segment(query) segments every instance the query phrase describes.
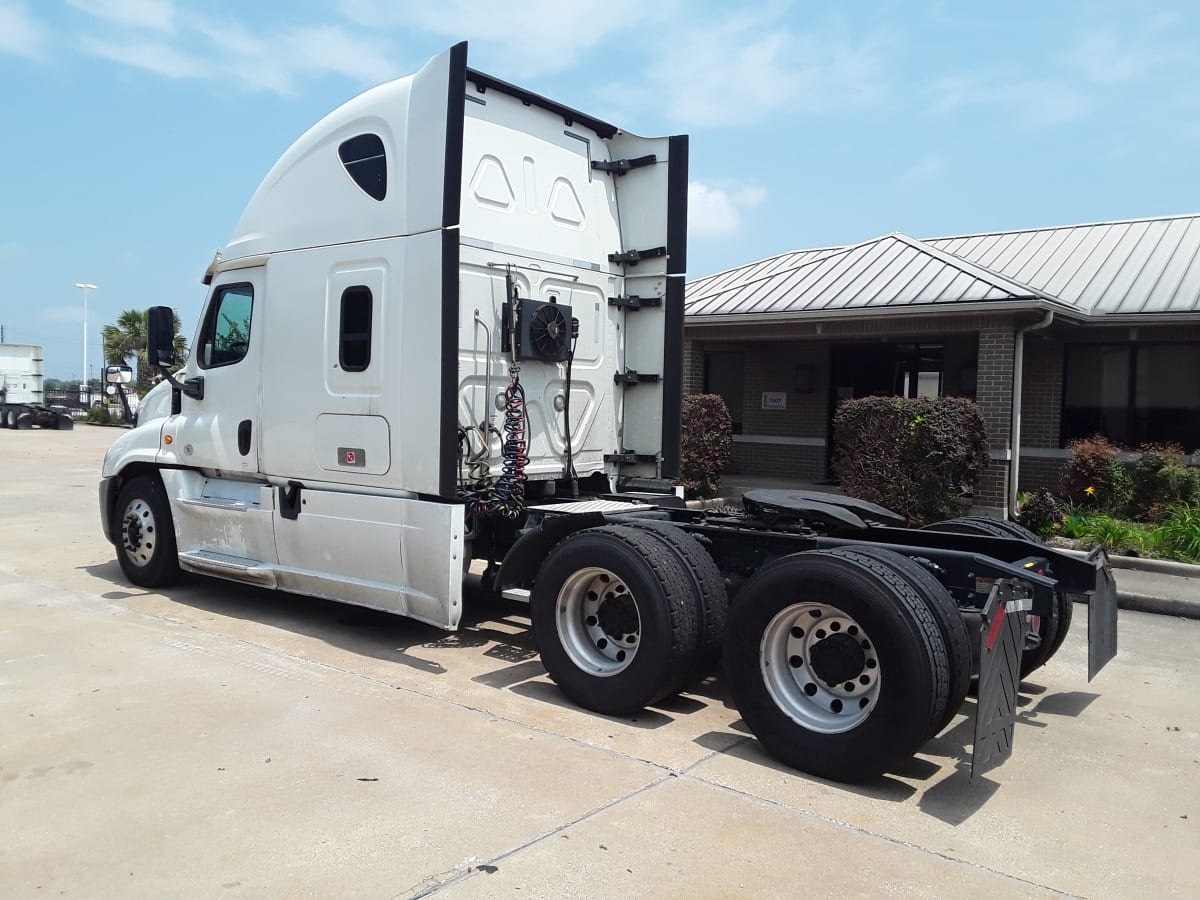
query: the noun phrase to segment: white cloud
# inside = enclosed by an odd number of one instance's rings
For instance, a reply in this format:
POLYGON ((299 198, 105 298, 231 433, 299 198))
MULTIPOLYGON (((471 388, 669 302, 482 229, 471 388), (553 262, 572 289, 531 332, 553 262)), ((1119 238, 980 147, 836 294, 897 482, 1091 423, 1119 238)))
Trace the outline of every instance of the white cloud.
POLYGON ((46 35, 45 28, 32 17, 24 3, 0 3, 0 53, 20 56, 32 59, 42 58, 46 35))
POLYGON ((714 237, 731 235, 740 230, 742 223, 742 213, 760 205, 766 199, 766 190, 759 186, 745 185, 725 188, 708 185, 701 182, 691 181, 688 186, 688 229, 690 237, 714 237))
POLYGON ((210 73, 210 62, 200 57, 189 54, 168 43, 157 41, 143 41, 133 42, 87 38, 82 45, 85 51, 91 55, 127 66, 178 79, 208 77, 210 73))
POLYGON ((924 186, 936 180, 946 168, 946 162, 943 156, 933 154, 919 160, 900 173, 896 180, 899 186, 906 189, 911 189, 924 186))
POLYGON ((1064 80, 1052 79, 1036 79, 1008 81, 980 76, 957 76, 943 79, 933 85, 933 108, 936 112, 949 113, 971 106, 998 106, 1013 120, 1026 125, 1056 125, 1084 118, 1092 113, 1096 102, 1091 94, 1064 80))
POLYGON ((513 0, 483 9, 477 0, 404 0, 341 0, 342 14, 357 24, 374 29, 393 28, 424 31, 443 36, 449 41, 468 40, 482 57, 502 61, 505 77, 526 78, 571 68, 582 55, 613 36, 641 32, 668 21, 678 7, 676 0, 663 0, 649 4, 633 0, 513 0))
POLYGON ((878 35, 850 38, 835 30, 819 28, 806 32, 795 31, 768 16, 742 14, 740 18, 683 31, 655 51, 639 92, 661 98, 667 115, 688 127, 729 126, 757 121, 776 113, 794 116, 823 114, 850 105, 873 102, 887 90, 884 75, 889 41, 878 35))
POLYGON ((303 60, 308 71, 341 75, 365 82, 381 81, 397 75, 395 62, 376 43, 353 36, 338 26, 315 26, 296 28, 280 36, 280 42, 292 60, 303 60))
POLYGON ((175 19, 177 30, 171 34, 161 33, 149 40, 143 35, 132 41, 127 29, 118 29, 104 37, 88 36, 81 41, 82 49, 93 56, 174 79, 200 79, 230 82, 240 88, 286 94, 295 92, 303 80, 331 74, 344 76, 366 83, 375 83, 399 75, 380 41, 354 34, 338 26, 300 26, 258 35, 235 20, 220 20, 182 14, 175 19))
POLYGON ((173 0, 67 0, 71 5, 84 12, 118 26, 127 26, 135 28, 169 32, 174 30, 174 22, 176 14, 173 0))
POLYGON ((1136 48, 1110 30, 1101 30, 1086 34, 1068 55, 1068 61, 1081 71, 1086 78, 1101 84, 1113 84, 1131 79, 1144 71, 1150 61, 1136 48))

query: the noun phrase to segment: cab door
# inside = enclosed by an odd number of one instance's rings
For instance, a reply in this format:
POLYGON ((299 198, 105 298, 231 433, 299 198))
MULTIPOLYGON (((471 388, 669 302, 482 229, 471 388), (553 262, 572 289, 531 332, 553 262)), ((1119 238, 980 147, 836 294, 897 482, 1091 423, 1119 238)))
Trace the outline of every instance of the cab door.
POLYGON ((227 271, 215 277, 205 312, 187 367, 187 380, 203 379, 203 396, 198 398, 182 394, 179 415, 171 417, 165 433, 173 434, 177 459, 185 466, 214 471, 224 476, 251 476, 260 474, 260 374, 266 279, 264 267, 227 271))

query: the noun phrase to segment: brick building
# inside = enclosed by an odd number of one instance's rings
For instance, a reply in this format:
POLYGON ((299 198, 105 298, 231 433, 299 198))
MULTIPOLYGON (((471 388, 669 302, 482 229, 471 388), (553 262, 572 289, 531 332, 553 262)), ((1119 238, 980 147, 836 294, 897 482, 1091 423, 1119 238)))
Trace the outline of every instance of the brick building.
POLYGON ((1200 450, 1200 216, 1182 216, 920 240, 896 233, 852 246, 795 251, 697 280, 686 287, 684 392, 711 392, 723 395, 735 420, 734 472, 821 480, 829 471, 832 415, 840 400, 880 393, 907 396, 969 396, 980 404, 988 428, 991 462, 976 491, 976 505, 1002 515, 1019 489, 1056 485, 1070 439, 1101 433, 1130 449, 1146 441, 1175 441, 1190 451, 1200 450))

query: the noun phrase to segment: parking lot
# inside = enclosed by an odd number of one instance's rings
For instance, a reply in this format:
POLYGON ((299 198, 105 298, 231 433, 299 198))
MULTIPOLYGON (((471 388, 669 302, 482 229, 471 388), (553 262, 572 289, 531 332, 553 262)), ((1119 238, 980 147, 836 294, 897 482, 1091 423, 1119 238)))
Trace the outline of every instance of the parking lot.
POLYGON ((121 431, 80 425, 74 432, 0 431, 0 833, 0 897, 333 896, 695 897, 894 896, 1195 896, 1200 879, 1200 622, 1122 611, 1119 655, 1093 684, 1087 684, 1084 616, 1055 660, 1024 684, 1013 758, 976 783, 968 775, 971 723, 964 715, 903 768, 866 786, 846 787, 788 771, 769 759, 742 725, 718 678, 630 720, 603 718, 568 705, 543 673, 522 607, 470 594, 465 626, 458 634, 351 607, 197 577, 161 595, 125 583, 98 525, 96 485, 104 450, 121 431))

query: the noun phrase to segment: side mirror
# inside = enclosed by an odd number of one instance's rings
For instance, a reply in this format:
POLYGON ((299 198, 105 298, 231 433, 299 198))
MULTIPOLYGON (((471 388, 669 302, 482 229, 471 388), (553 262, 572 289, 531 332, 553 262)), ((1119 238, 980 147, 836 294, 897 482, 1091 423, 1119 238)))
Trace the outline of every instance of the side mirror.
POLYGON ((131 367, 124 365, 112 365, 105 368, 105 382, 110 385, 122 384, 130 384, 133 380, 133 373, 131 367))
POLYGON ((174 345, 174 312, 169 306, 155 306, 148 309, 147 324, 147 355, 149 364, 154 367, 166 368, 174 365, 176 361, 174 345))

